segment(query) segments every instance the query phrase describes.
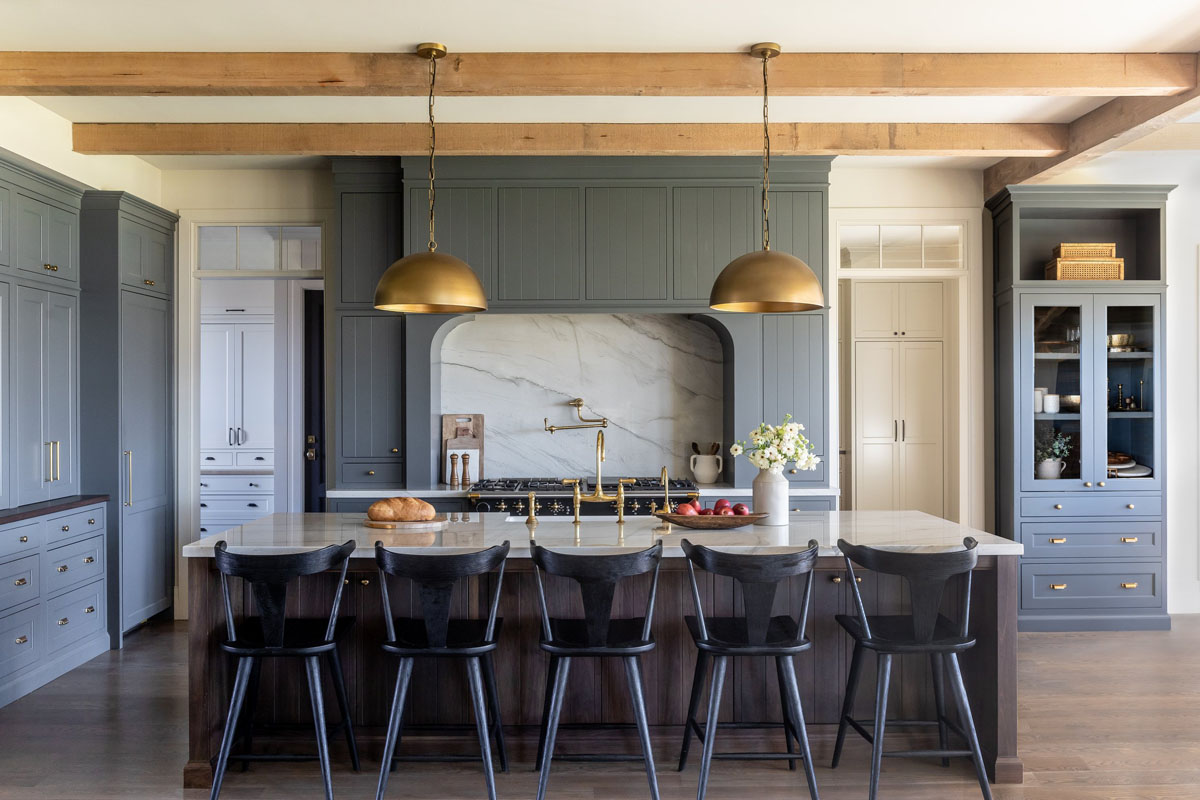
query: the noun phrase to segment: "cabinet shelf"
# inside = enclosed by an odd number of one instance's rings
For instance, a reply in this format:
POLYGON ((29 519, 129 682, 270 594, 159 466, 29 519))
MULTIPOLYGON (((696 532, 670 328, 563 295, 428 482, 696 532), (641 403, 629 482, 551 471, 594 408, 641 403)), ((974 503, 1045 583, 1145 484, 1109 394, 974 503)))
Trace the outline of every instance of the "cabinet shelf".
POLYGON ((1035 353, 1034 356, 1036 360, 1079 360, 1082 355, 1078 352, 1074 352, 1072 353, 1035 353))
POLYGON ((1109 352, 1107 355, 1109 360, 1153 360, 1155 354, 1151 351, 1135 351, 1133 352, 1109 352))
POLYGON ((1155 415, 1154 411, 1108 411, 1107 416, 1110 421, 1117 419, 1152 419, 1155 415))
POLYGON ((1039 421, 1046 420, 1081 420, 1081 412, 1067 412, 1049 413, 1039 412, 1034 415, 1035 419, 1039 421))

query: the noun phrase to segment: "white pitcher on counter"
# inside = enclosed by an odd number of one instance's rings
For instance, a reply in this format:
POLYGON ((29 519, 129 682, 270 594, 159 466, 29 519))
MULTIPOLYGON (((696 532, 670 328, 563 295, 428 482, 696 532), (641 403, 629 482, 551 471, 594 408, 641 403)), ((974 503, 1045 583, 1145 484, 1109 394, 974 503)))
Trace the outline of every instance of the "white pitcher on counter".
POLYGON ((693 454, 690 458, 690 467, 697 482, 701 484, 710 484, 717 483, 723 470, 723 458, 719 455, 705 455, 693 454))

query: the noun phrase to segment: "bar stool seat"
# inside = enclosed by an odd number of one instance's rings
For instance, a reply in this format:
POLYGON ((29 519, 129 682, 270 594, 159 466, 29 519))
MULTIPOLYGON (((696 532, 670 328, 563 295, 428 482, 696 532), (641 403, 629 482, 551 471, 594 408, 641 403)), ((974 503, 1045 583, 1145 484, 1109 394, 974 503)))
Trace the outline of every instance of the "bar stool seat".
POLYGON ((326 642, 325 636, 328 619, 287 619, 281 646, 267 646, 260 617, 249 617, 235 626, 237 638, 220 642, 220 649, 235 656, 278 657, 302 657, 321 654, 332 651, 352 630, 356 622, 355 617, 338 617, 331 640, 326 642))
POLYGON ((939 614, 935 622, 932 638, 928 641, 915 641, 911 615, 868 616, 870 635, 868 639, 860 620, 855 616, 838 614, 836 620, 856 642, 861 642, 863 647, 870 650, 900 654, 935 652, 960 652, 975 646, 975 637, 960 635, 960 625, 939 614))
POLYGON ((430 644, 425 620, 421 618, 394 617, 395 640, 383 643, 382 649, 386 652, 402 656, 428 656, 465 657, 478 656, 494 651, 498 645, 498 641, 504 618, 496 617, 494 629, 490 637, 487 629, 488 621, 483 619, 448 619, 445 645, 435 647, 430 644))
POLYGON ((777 655, 781 656, 792 655, 808 650, 812 645, 811 641, 799 635, 799 629, 795 619, 785 615, 771 617, 767 622, 765 639, 762 643, 752 642, 746 619, 742 617, 707 617, 705 621, 707 629, 707 638, 704 637, 697 617, 689 615, 684 618, 695 645, 700 649, 714 654, 733 655, 777 655))
POLYGON ((656 647, 653 638, 644 639, 642 634, 645 627, 645 617, 615 618, 610 620, 607 634, 602 645, 589 645, 587 621, 580 619, 569 619, 550 617, 551 638, 540 644, 541 649, 549 654, 573 657, 638 655, 652 650, 656 647))

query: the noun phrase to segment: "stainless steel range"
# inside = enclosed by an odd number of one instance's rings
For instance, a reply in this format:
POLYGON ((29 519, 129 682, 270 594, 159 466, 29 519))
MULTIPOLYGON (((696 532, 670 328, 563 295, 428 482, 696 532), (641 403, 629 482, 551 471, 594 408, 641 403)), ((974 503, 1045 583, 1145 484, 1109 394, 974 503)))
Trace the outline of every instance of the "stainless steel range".
MULTIPOLYGON (((573 516, 573 486, 565 484, 560 478, 513 478, 478 481, 469 487, 468 498, 471 510, 482 513, 493 512, 524 514, 528 513, 528 496, 531 491, 536 494, 537 514, 544 516, 573 516)), ((660 477, 627 479, 623 489, 626 499, 625 515, 650 515, 653 509, 662 510, 665 490, 660 477)), ((694 481, 687 479, 670 479, 668 493, 672 506, 697 496, 697 487, 694 481)), ((595 516, 617 516, 616 502, 584 503, 580 514, 595 516)), ((616 495, 618 487, 618 481, 606 481, 600 485, 604 494, 616 495)), ((594 489, 594 482, 586 479, 580 483, 580 490, 587 494, 594 489)))

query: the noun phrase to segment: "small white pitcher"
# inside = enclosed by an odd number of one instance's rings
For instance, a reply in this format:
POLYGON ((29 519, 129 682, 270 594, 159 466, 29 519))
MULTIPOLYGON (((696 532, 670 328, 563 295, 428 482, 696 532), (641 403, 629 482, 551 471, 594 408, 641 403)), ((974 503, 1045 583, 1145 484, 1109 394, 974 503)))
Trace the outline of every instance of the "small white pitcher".
POLYGON ((697 482, 701 484, 712 484, 718 482, 723 468, 723 458, 719 455, 701 455, 693 454, 690 458, 690 467, 697 482))
POLYGON ((1060 459, 1045 459, 1038 462, 1036 466, 1036 479, 1059 479, 1066 466, 1065 462, 1060 459))

